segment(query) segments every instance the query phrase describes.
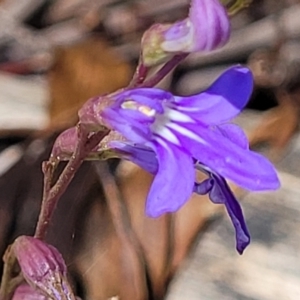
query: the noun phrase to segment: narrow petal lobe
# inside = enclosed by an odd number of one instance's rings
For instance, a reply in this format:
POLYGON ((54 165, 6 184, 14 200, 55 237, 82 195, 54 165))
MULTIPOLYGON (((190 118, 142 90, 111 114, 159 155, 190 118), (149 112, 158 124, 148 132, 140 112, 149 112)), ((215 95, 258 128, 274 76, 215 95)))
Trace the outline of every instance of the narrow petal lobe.
POLYGON ((190 197, 193 191, 195 179, 195 172, 192 158, 183 151, 175 146, 168 145, 162 139, 159 143, 155 143, 153 146, 157 155, 158 163, 158 171, 155 177, 149 192, 146 204, 146 212, 149 217, 157 217, 164 213, 177 211, 190 197))

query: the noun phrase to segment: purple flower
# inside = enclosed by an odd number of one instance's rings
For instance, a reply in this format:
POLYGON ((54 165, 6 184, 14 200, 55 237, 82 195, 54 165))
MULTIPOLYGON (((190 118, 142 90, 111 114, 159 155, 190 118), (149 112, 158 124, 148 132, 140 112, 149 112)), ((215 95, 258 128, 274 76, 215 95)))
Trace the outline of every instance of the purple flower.
POLYGON ((228 41, 230 33, 230 22, 226 10, 218 0, 192 0, 188 18, 173 24, 155 24, 145 32, 142 41, 142 55, 144 64, 150 66, 164 61, 174 54, 185 52, 186 53, 201 51, 211 51, 223 45, 228 41))
POLYGON ((146 213, 152 217, 157 217, 164 213, 177 211, 190 197, 194 191, 200 194, 209 193, 210 199, 215 203, 223 203, 226 207, 236 231, 237 249, 241 253, 248 244, 250 239, 240 206, 228 186, 224 177, 249 190, 258 191, 277 189, 279 184, 275 169, 269 161, 261 155, 249 150, 247 138, 241 129, 236 125, 226 122, 234 117, 244 108, 252 91, 253 81, 250 71, 242 67, 233 67, 222 74, 209 89, 199 94, 187 97, 174 96, 168 92, 158 89, 136 89, 125 91, 113 96, 114 100, 108 107, 99 112, 99 120, 104 121, 106 126, 122 134, 129 142, 109 141, 108 146, 118 152, 125 158, 131 160, 155 175, 146 203, 146 213), (195 166, 205 172, 210 178, 202 183, 196 183, 195 172, 195 166))
POLYGON ((67 269, 64 261, 61 255, 56 248, 41 241, 41 240, 28 236, 20 236, 15 241, 12 247, 19 264, 25 280, 33 287, 40 290, 45 295, 46 295, 52 299, 63 299, 74 300, 76 299, 67 280, 67 269))
MULTIPOLYGON (((155 175, 151 188, 146 201, 146 213, 152 217, 157 217, 164 213, 177 211, 190 197, 193 192, 200 194, 208 193, 212 202, 224 204, 235 228, 237 249, 241 254, 250 241, 250 238, 239 203, 235 198, 224 178, 228 179, 244 188, 253 191, 259 191, 277 189, 279 184, 275 169, 269 161, 261 155, 249 150, 248 140, 241 128, 227 121, 239 114, 246 104, 252 91, 253 79, 249 69, 238 66, 227 70, 204 92, 189 97, 177 97, 166 91, 154 88, 141 88, 122 91, 114 94, 92 99, 79 112, 80 122, 95 130, 99 130, 105 126, 111 129, 111 133, 89 154, 89 159, 120 157, 133 162, 155 175), (196 173, 195 169, 204 172, 209 178, 200 183, 196 182, 196 173)), ((74 128, 62 134, 56 141, 53 152, 56 157, 71 157, 78 137, 74 128)))

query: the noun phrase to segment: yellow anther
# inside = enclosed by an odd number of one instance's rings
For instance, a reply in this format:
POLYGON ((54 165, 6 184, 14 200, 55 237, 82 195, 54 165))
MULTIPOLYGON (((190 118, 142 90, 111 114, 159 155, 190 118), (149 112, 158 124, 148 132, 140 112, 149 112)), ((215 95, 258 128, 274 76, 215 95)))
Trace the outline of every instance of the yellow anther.
POLYGON ((123 103, 122 103, 121 107, 124 109, 138 110, 140 112, 149 117, 153 117, 155 115, 156 111, 153 109, 145 105, 142 105, 134 101, 130 100, 123 103))
POLYGON ((153 117, 155 115, 156 111, 147 106, 139 106, 138 110, 142 113, 146 115, 146 116, 153 117))
POLYGON ((122 103, 121 107, 125 109, 137 110, 138 106, 138 103, 134 101, 130 100, 128 101, 126 101, 122 103))

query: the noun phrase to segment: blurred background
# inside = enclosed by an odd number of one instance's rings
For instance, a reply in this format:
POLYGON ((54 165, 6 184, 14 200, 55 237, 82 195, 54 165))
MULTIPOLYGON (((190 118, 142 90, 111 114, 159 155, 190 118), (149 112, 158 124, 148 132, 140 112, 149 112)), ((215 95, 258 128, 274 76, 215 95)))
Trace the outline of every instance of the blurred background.
MULTIPOLYGON (((239 257, 234 248, 234 234, 229 221, 219 206, 212 206, 205 197, 194 197, 182 212, 153 221, 143 217, 143 203, 152 177, 130 164, 118 162, 109 166, 127 206, 133 231, 141 247, 146 264, 146 286, 150 299, 259 300, 300 300, 300 154, 299 119, 300 97, 300 0, 254 0, 250 6, 232 18, 232 35, 228 44, 221 49, 208 54, 191 54, 160 86, 180 95, 193 94, 205 88, 226 68, 235 64, 247 64, 254 73, 255 85, 253 95, 244 113, 235 121, 245 129, 249 137, 251 147, 266 154, 277 166, 282 185, 280 190, 272 193, 248 194, 232 186, 242 202, 252 238, 252 243, 243 256, 239 257)), ((78 109, 89 97, 111 92, 128 84, 138 60, 142 33, 155 22, 172 22, 187 17, 189 0, 0 0, 0 220, 0 255, 19 234, 33 234, 41 199, 42 183, 41 162, 47 158, 55 136, 64 129, 76 123, 78 109)), ((100 300, 122 294, 123 286, 130 282, 127 277, 140 275, 128 272, 119 277, 121 262, 115 259, 123 249, 105 201, 108 196, 95 166, 85 164, 58 207, 48 238, 63 254, 70 268, 72 280, 78 294, 85 299, 100 300)))

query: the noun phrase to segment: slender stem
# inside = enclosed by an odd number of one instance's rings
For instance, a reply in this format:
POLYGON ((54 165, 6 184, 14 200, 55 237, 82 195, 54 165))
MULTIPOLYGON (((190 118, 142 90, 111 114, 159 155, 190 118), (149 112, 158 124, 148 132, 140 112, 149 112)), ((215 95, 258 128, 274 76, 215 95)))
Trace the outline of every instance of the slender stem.
POLYGON ((127 88, 133 88, 138 86, 142 84, 146 78, 147 75, 149 70, 149 67, 145 66, 140 57, 139 62, 134 75, 132 79, 127 88))
POLYGON ((49 161, 46 161, 42 163, 42 170, 44 175, 44 179, 43 196, 42 203, 44 203, 48 197, 50 191, 54 172, 58 164, 58 162, 53 163, 49 161))
POLYGON ((187 53, 183 53, 181 54, 175 55, 172 59, 165 64, 159 71, 147 80, 137 86, 139 87, 153 87, 155 86, 167 75, 182 61, 190 54, 187 53))
MULTIPOLYGON (((40 239, 44 239, 46 233, 52 216, 58 201, 67 188, 69 184, 75 175, 76 172, 79 168, 87 155, 94 147, 98 145, 101 140, 107 135, 108 131, 96 133, 89 137, 88 136, 87 132, 84 131, 80 126, 78 130, 79 135, 78 142, 74 153, 54 186, 49 190, 44 187, 44 191, 47 195, 44 197, 40 214, 35 233, 35 237, 40 239)), ((46 184, 49 188, 49 183, 53 179, 48 177, 53 174, 53 172, 49 173, 46 172, 45 174, 48 178, 44 180, 46 184)))

